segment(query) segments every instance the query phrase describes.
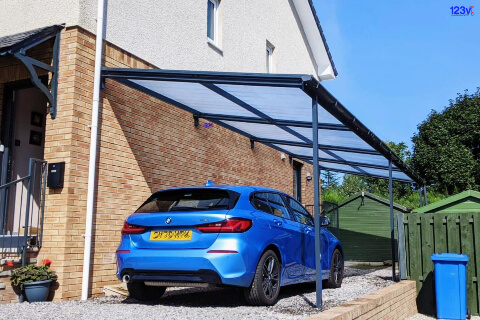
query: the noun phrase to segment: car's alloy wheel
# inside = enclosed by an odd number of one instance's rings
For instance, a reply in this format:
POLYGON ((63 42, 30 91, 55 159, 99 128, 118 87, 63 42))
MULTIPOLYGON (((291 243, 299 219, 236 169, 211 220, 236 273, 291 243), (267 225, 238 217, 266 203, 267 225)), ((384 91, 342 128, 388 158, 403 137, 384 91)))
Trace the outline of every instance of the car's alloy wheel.
POLYGON ((341 287, 342 281, 343 280, 344 264, 343 257, 341 253, 338 249, 335 249, 333 255, 332 253, 332 257, 329 277, 328 282, 328 286, 332 288, 337 288, 341 287))
POLYGON ((280 276, 281 266, 277 256, 273 251, 269 250, 262 255, 257 266, 254 278, 251 286, 245 289, 245 295, 247 302, 253 305, 272 305, 276 303, 280 290, 280 276))
POLYGON ((141 301, 155 301, 159 300, 164 293, 167 287, 151 286, 147 286, 142 282, 135 281, 127 283, 127 288, 129 292, 129 296, 134 299, 141 301))

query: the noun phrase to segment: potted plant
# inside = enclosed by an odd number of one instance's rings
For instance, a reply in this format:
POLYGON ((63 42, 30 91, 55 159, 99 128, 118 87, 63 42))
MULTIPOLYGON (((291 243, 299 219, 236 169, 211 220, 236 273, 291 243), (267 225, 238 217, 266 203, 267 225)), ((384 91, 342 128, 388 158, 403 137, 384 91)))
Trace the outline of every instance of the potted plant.
POLYGON ((21 291, 23 291, 28 302, 35 302, 46 301, 47 299, 51 283, 57 279, 57 275, 50 268, 51 261, 47 259, 43 261, 43 265, 30 265, 18 268, 13 270, 10 280, 11 280, 12 286, 20 287, 21 291))

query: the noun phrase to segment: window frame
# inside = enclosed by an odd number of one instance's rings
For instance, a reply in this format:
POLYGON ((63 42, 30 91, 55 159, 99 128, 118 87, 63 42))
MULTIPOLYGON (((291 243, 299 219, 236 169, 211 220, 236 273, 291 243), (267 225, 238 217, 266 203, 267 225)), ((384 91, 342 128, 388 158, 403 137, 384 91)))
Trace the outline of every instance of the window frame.
POLYGON ((294 160, 292 164, 293 174, 293 183, 294 187, 293 194, 293 198, 296 199, 300 204, 302 200, 302 170, 303 164, 299 162, 295 161, 294 160))
POLYGON ((310 227, 314 227, 315 223, 314 218, 304 206, 297 200, 293 197, 291 196, 287 196, 287 201, 285 201, 287 206, 288 206, 289 210, 291 210, 291 216, 293 217, 293 221, 294 221, 303 225, 306 225, 310 227), (296 220, 293 211, 297 212, 304 216, 308 217, 308 218, 312 223, 312 225, 306 224, 303 223, 296 220), (294 209, 290 204, 289 200, 291 200, 297 203, 302 208, 305 210, 306 214, 304 213, 294 209))
MULTIPOLYGON (((261 211, 274 217, 281 218, 293 221, 295 221, 290 208, 288 204, 285 200, 285 194, 279 192, 263 191, 255 191, 250 194, 250 203, 255 210, 261 211), (286 209, 286 214, 287 212, 288 217, 280 217, 276 215, 272 212, 267 212, 259 209, 255 207, 254 203, 253 205, 253 200, 256 194, 268 194, 268 193, 277 195, 282 199, 284 208, 286 209)), ((266 199, 265 199, 268 203, 269 207, 271 208, 270 203, 269 205, 268 195, 266 199)))
MULTIPOLYGON (((212 3, 213 5, 213 13, 212 17, 213 21, 213 40, 208 34, 208 32, 210 24, 208 20, 208 16, 209 12, 207 10, 207 41, 211 42, 216 45, 218 45, 218 14, 219 0, 207 0, 207 3, 212 3)), ((208 5, 208 10, 210 10, 210 8, 208 5)))

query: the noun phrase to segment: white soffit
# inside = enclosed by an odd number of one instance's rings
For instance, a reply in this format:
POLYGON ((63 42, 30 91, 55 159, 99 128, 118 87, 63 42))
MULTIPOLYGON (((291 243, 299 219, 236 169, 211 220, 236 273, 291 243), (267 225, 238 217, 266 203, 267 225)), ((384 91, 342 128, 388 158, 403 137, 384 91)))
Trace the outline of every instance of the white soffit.
POLYGON ((317 73, 321 81, 336 79, 333 67, 323 41, 321 34, 310 5, 309 0, 292 0, 300 20, 309 45, 318 68, 317 73))

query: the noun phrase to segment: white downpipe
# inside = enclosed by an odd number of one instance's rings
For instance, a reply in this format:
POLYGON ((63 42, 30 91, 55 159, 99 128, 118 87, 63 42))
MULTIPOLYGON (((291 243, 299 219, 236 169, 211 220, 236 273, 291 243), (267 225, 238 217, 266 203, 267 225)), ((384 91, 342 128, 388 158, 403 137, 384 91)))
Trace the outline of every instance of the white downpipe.
POLYGON ((90 273, 90 264, 92 233, 93 215, 95 186, 97 150, 98 130, 99 106, 100 88, 103 47, 104 19, 104 6, 105 0, 98 0, 97 28, 96 37, 95 65, 94 78, 94 85, 92 111, 91 131, 88 180, 87 199, 86 221, 84 238, 85 237, 84 255, 81 300, 87 300, 89 287, 90 273))

